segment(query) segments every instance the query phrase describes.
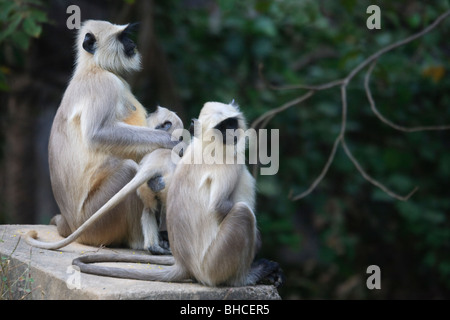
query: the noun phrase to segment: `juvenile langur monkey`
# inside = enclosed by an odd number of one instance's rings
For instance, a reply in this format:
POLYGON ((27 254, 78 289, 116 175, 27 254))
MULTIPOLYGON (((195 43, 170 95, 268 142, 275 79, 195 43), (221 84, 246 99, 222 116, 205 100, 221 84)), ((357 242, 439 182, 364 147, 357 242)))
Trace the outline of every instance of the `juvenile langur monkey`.
MULTIPOLYGON (((168 243, 164 242, 159 236, 159 228, 165 230, 166 226, 165 219, 166 201, 167 191, 172 179, 172 175, 175 170, 176 165, 180 158, 169 149, 157 149, 148 156, 152 167, 156 168, 158 173, 138 188, 137 192, 144 205, 141 220, 143 230, 145 247, 154 253, 166 254, 170 254, 168 243), (157 214, 159 214, 159 222, 157 222, 157 214)), ((150 128, 163 130, 173 134, 176 129, 183 129, 183 124, 180 118, 173 112, 165 108, 159 106, 147 119, 147 126, 150 128)))
POLYGON ((153 234, 144 235, 141 225, 143 205, 135 189, 153 175, 152 157, 142 160, 144 156, 159 148, 172 149, 179 141, 172 141, 170 132, 148 128, 147 123, 153 120, 147 118, 147 112, 130 91, 129 85, 121 76, 140 69, 140 56, 133 41, 129 37, 131 25, 115 25, 105 21, 90 20, 85 22, 79 31, 76 43, 77 58, 75 70, 55 117, 52 128, 49 143, 49 167, 53 193, 61 213, 54 220, 60 235, 68 238, 55 243, 47 243, 35 240, 37 236, 36 231, 31 231, 26 238, 30 244, 41 248, 56 249, 66 245, 78 238, 79 242, 90 245, 125 245, 135 249, 142 249, 146 247, 145 238, 153 238, 153 234), (125 189, 119 196, 116 194, 126 186, 135 190, 125 189), (112 198, 119 202, 110 201, 105 205, 112 198))
POLYGON ((215 137, 212 142, 194 136, 176 167, 167 195, 167 224, 169 239, 173 257, 157 257, 151 256, 140 258, 140 262, 145 262, 171 265, 163 269, 141 270, 133 270, 100 266, 89 263, 111 261, 135 261, 135 257, 119 255, 88 255, 77 258, 72 262, 84 272, 101 275, 136 279, 173 282, 194 279, 205 285, 212 286, 226 285, 235 286, 254 285, 262 280, 266 280, 276 285, 280 285, 282 280, 281 271, 277 263, 264 260, 253 262, 258 245, 258 232, 254 213, 255 197, 255 187, 254 180, 245 165, 237 162, 237 157, 245 152, 244 133, 246 126, 244 118, 236 105, 213 102, 207 102, 202 109, 197 123, 201 128, 202 137, 215 137), (227 145, 234 145, 234 164, 219 164, 193 164, 192 160, 199 152, 201 157, 205 156, 204 152, 212 143, 216 150, 223 149, 223 156, 227 145))

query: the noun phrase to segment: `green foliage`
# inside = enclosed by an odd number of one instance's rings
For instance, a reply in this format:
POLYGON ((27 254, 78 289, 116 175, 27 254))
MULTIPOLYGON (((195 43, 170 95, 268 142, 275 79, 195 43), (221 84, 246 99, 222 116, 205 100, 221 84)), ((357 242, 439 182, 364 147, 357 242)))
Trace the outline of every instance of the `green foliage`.
MULTIPOLYGON (((14 1, 0 0, 0 24, 1 28, 0 37, 0 90, 8 90, 6 75, 11 71, 6 65, 6 60, 13 60, 17 59, 22 60, 23 53, 27 51, 29 47, 31 38, 39 38, 42 32, 42 24, 48 22, 47 14, 43 10, 43 5, 42 1, 36 0, 28 0, 14 1)), ((16 65, 15 61, 8 61, 8 65, 16 65)))
MULTIPOLYGON (((339 149, 326 177, 312 194, 295 203, 288 198, 306 190, 323 168, 340 129, 341 105, 339 87, 319 92, 302 105, 293 107, 273 117, 267 129, 280 129, 280 170, 276 176, 258 176, 257 216, 263 242, 262 255, 281 262, 287 281, 281 292, 283 298, 442 298, 450 295, 450 199, 450 174, 449 131, 403 133, 388 127, 372 114, 363 86, 364 69, 348 86, 348 118, 346 140, 354 155, 369 174, 397 193, 406 194, 417 185, 420 190, 407 202, 399 202, 363 179, 343 151, 339 149), (382 272, 382 290, 369 291, 365 285, 367 266, 377 264, 382 272)), ((401 1, 377 0, 376 4, 381 8, 382 30, 367 30, 365 9, 375 1, 341 0, 337 1, 293 0, 218 0, 214 1, 154 1, 155 10, 154 25, 158 40, 167 56, 183 102, 189 117, 196 117, 204 102, 213 100, 227 102, 236 99, 250 123, 263 113, 304 94, 303 90, 269 90, 264 81, 277 85, 318 84, 342 78, 363 60, 378 50, 423 29, 450 7, 448 0, 428 2, 415 0, 401 1), (264 79, 257 72, 262 64, 264 79)), ((373 72, 370 85, 378 110, 393 122, 406 126, 450 124, 450 65, 449 52, 450 18, 431 33, 382 56, 373 72)), ((12 1, 0 0, 0 89, 6 89, 6 76, 11 69, 24 67, 31 40, 41 36, 43 25, 48 19, 41 1, 32 0, 12 1)), ((137 4, 135 0, 124 0, 124 5, 137 4)))
MULTIPOLYGON (((368 173, 399 194, 406 194, 417 185, 420 189, 409 202, 398 202, 363 179, 343 152, 339 150, 327 176, 312 194, 297 202, 290 201, 288 195, 303 192, 318 175, 330 153, 332 144, 340 129, 341 113, 339 88, 320 92, 301 106, 292 108, 276 116, 269 124, 269 128, 280 129, 280 172, 275 176, 258 176, 258 219, 263 238, 263 254, 286 261, 295 256, 291 266, 284 264, 288 282, 282 292, 287 297, 321 298, 442 297, 450 292, 450 257, 447 253, 450 245, 449 192, 450 170, 449 131, 406 133, 396 131, 382 123, 371 112, 363 86, 363 72, 354 79, 348 88, 348 129, 346 140, 355 156, 368 173), (366 267, 372 264, 378 264, 382 271, 382 292, 372 292, 365 287, 366 267)), ((383 47, 421 30, 450 7, 448 0, 430 4, 414 0, 405 2, 377 1, 382 17, 382 30, 366 29, 366 9, 374 1, 255 1, 230 1, 226 0, 207 7, 193 5, 186 10, 182 2, 158 2, 155 20, 157 33, 168 56, 189 115, 196 116, 204 101, 216 100, 226 102, 235 98, 251 123, 259 115, 305 93, 300 90, 272 91, 267 88, 258 73, 258 66, 262 63, 264 77, 275 85, 318 84, 341 78, 364 59, 383 47)), ((370 83, 373 96, 381 113, 394 122, 406 126, 450 124, 448 39, 450 35, 450 18, 439 27, 418 40, 382 56, 375 69, 370 83)))

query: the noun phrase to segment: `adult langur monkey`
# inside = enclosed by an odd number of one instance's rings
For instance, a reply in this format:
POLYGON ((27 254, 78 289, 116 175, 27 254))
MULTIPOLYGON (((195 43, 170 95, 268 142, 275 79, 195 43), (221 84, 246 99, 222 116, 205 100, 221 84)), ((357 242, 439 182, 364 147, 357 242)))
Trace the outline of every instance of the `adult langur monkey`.
POLYGON ((245 155, 245 140, 244 131, 247 127, 243 116, 236 105, 208 102, 203 106, 197 122, 201 130, 194 130, 195 134, 175 170, 167 195, 167 224, 169 239, 173 257, 165 257, 147 256, 139 258, 139 262, 144 262, 171 265, 165 268, 145 270, 115 268, 92 264, 96 262, 117 261, 137 261, 135 256, 100 254, 85 255, 75 259, 72 264, 79 266, 82 272, 107 276, 147 280, 176 282, 192 278, 205 285, 212 286, 226 285, 233 286, 251 285, 266 280, 278 286, 282 281, 282 274, 278 264, 263 259, 253 262, 259 243, 254 209, 255 199, 255 189, 254 180, 244 164, 237 162, 238 157, 245 155), (234 162, 211 163, 193 164, 192 159, 207 156, 205 150, 223 151, 217 160, 225 160, 226 149, 231 147, 233 151, 232 155, 234 162))
MULTIPOLYGON (((85 21, 79 31, 76 43, 77 58, 75 70, 55 117, 52 128, 49 143, 49 167, 53 193, 61 213, 54 220, 60 235, 68 238, 54 243, 47 243, 35 240, 38 234, 34 231, 29 232, 26 237, 27 242, 34 246, 47 249, 57 249, 77 239, 81 243, 95 246, 102 245, 124 245, 136 249, 145 249, 148 245, 144 239, 154 239, 154 234, 144 235, 141 220, 143 205, 136 192, 127 191, 116 195, 125 185, 133 191, 154 174, 150 157, 138 164, 144 156, 159 148, 171 149, 180 142, 171 140, 171 134, 163 130, 156 130, 147 127, 147 112, 130 91, 129 85, 121 76, 140 69, 140 56, 134 43, 130 38, 130 25, 115 25, 105 21, 85 21), (106 202, 115 196, 115 201, 106 202)), ((144 228, 145 232, 156 228, 144 228)))

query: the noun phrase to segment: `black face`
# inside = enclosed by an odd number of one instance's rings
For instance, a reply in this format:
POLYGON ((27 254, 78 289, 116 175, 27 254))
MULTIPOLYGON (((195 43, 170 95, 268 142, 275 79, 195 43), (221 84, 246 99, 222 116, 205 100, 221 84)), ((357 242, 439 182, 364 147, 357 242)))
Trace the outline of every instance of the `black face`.
POLYGON ((135 43, 132 39, 134 32, 137 27, 138 23, 133 23, 131 24, 130 24, 120 33, 118 37, 119 41, 123 44, 124 48, 124 52, 127 57, 131 57, 135 55, 136 44, 135 43))
POLYGON ((223 133, 222 134, 226 133, 227 128, 228 129, 232 129, 234 130, 238 129, 238 119, 233 117, 234 118, 228 118, 224 120, 215 126, 214 128, 219 130, 223 133))
MULTIPOLYGON (((215 126, 214 128, 220 131, 222 135, 223 139, 223 143, 226 144, 227 142, 227 137, 226 130, 229 129, 233 130, 233 131, 239 128, 238 118, 228 118, 224 120, 215 126)), ((233 143, 236 144, 237 142, 237 138, 235 135, 233 143)))
POLYGON ((168 121, 165 122, 155 127, 155 129, 163 130, 164 131, 168 131, 172 126, 172 122, 168 121))

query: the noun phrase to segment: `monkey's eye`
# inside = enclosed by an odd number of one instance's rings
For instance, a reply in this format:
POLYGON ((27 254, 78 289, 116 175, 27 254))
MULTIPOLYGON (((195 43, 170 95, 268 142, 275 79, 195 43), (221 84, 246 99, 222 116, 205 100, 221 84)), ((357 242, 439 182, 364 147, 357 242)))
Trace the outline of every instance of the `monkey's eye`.
POLYGON ((162 124, 155 127, 155 129, 159 129, 164 131, 168 131, 172 126, 172 122, 168 121, 167 121, 162 124))

